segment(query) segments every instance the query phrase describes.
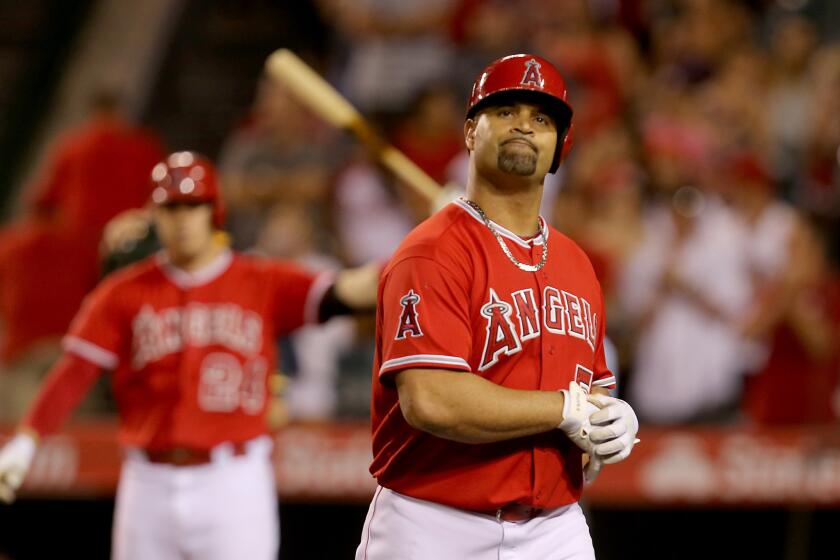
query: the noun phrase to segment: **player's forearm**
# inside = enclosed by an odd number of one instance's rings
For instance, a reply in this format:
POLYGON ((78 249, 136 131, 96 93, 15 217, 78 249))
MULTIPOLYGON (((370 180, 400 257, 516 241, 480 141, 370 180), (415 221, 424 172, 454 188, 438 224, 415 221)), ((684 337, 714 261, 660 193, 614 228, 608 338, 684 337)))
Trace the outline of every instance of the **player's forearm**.
POLYGON ((797 302, 788 309, 787 317, 788 323, 797 337, 813 360, 822 361, 826 360, 832 356, 832 351, 838 339, 838 334, 825 316, 821 308, 815 305, 804 296, 799 298, 797 302))
POLYGON ((760 338, 768 335, 784 318, 796 295, 797 288, 791 284, 783 283, 776 283, 773 285, 764 287, 761 291, 759 297, 755 298, 752 308, 746 315, 746 319, 741 322, 739 329, 742 334, 748 338, 760 338))
POLYGON ((21 429, 42 436, 57 431, 88 392, 101 373, 100 367, 74 355, 64 354, 51 369, 36 398, 21 423, 21 429))
POLYGON ((603 387, 593 387, 590 392, 593 395, 599 395, 610 396, 610 390, 603 387))
POLYGON ((723 305, 692 285, 679 279, 675 279, 672 283, 671 288, 674 292, 689 300, 696 308, 710 317, 715 320, 725 321, 729 315, 723 305))
POLYGON ((369 312, 375 309, 376 304, 379 279, 383 268, 383 263, 376 262, 355 268, 343 269, 337 276, 331 292, 339 304, 352 312, 369 312))
POLYGON ((563 396, 560 392, 519 390, 502 387, 473 374, 443 370, 423 370, 415 369, 401 372, 397 377, 400 405, 407 422, 415 428, 442 438, 467 443, 487 443, 511 439, 549 431, 556 428, 563 419, 563 396))

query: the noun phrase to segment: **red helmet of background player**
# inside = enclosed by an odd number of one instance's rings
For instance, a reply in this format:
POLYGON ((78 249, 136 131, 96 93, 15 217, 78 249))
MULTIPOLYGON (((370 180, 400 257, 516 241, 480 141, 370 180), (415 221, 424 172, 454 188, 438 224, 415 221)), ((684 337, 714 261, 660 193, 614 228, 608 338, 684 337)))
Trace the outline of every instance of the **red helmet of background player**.
POLYGON ((209 159, 195 152, 189 151, 181 151, 170 154, 166 159, 155 166, 151 173, 152 190, 151 199, 154 204, 158 206, 177 203, 210 203, 213 207, 213 225, 217 228, 222 228, 224 221, 224 207, 221 199, 215 166, 209 159))
POLYGON ((515 92, 528 92, 540 96, 546 102, 553 113, 558 129, 558 140, 553 163, 550 172, 554 173, 562 160, 571 148, 573 139, 572 117, 573 111, 567 100, 567 87, 564 79, 556 68, 544 58, 530 54, 514 54, 496 60, 489 64, 474 82, 467 110, 467 119, 472 118, 477 112, 500 94, 515 92))

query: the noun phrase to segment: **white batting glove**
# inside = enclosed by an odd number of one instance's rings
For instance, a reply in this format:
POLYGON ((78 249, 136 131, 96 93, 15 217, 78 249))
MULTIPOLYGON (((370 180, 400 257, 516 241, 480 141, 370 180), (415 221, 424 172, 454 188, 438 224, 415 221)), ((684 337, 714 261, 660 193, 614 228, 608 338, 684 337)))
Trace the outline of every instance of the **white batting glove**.
POLYGON ((631 406, 624 401, 616 398, 598 394, 589 396, 589 402, 597 406, 600 410, 592 414, 589 419, 592 427, 589 434, 592 450, 591 456, 606 464, 614 464, 627 458, 638 441, 636 437, 639 426, 637 418, 631 406))
POLYGON ((603 461, 594 454, 590 454, 588 462, 585 467, 583 473, 585 484, 591 484, 598 475, 603 467, 603 461))
POLYGON ((589 417, 600 409, 596 405, 587 401, 587 395, 579 383, 572 381, 569 385, 569 389, 560 391, 564 396, 563 421, 557 426, 560 430, 564 431, 575 444, 586 453, 592 454, 592 447, 588 434, 591 429, 589 417))
POLYGON ((16 493, 22 484, 34 457, 36 449, 36 440, 31 436, 24 433, 19 433, 8 442, 0 451, 0 502, 11 503, 15 500, 16 493))

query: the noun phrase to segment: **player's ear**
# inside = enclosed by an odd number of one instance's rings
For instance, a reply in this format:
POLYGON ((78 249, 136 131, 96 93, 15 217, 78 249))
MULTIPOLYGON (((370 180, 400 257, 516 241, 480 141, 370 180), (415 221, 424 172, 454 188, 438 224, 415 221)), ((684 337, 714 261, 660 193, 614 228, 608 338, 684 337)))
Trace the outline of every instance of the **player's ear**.
POLYGON ((477 118, 470 118, 465 121, 464 126, 464 132, 465 144, 467 148, 470 152, 474 149, 475 136, 475 132, 477 124, 477 118))

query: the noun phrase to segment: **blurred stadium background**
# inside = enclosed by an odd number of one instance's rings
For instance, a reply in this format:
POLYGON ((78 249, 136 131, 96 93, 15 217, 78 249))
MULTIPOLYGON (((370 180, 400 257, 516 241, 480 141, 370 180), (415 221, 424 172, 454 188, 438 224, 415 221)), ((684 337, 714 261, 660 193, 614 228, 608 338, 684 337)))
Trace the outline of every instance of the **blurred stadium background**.
MULTIPOLYGON (((165 150, 194 149, 211 156, 221 167, 234 247, 327 268, 385 258, 428 209, 371 162, 350 138, 322 124, 261 73, 266 56, 279 47, 292 48, 337 86, 399 147, 439 182, 463 184, 466 166, 460 131, 469 86, 483 65, 500 55, 529 50, 553 60, 570 80, 577 134, 573 154, 546 190, 544 215, 591 254, 608 300, 608 332, 621 395, 631 400, 644 423, 633 458, 604 472, 585 497, 598 558, 838 558, 835 531, 840 524, 840 277, 838 273, 840 183, 840 3, 829 0, 149 0, 2 0, 0 8, 0 189, 4 220, 0 233, 0 434, 11 434, 81 299, 100 276, 97 249, 104 224, 119 211, 142 205, 148 168, 165 150)), ((277 476, 281 487, 282 558, 350 558, 358 540, 373 482, 367 474, 372 321, 344 321, 282 341, 289 380, 280 400, 292 422, 278 432, 277 476)), ((107 557, 119 452, 114 441, 113 403, 102 385, 62 433, 45 441, 20 501, 0 510, 0 558, 107 557)))

